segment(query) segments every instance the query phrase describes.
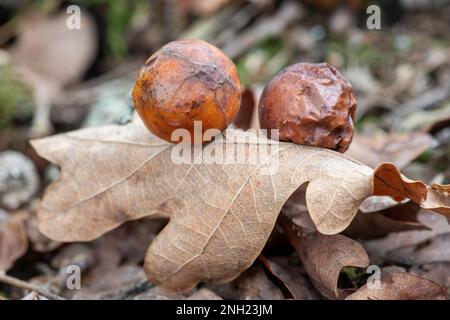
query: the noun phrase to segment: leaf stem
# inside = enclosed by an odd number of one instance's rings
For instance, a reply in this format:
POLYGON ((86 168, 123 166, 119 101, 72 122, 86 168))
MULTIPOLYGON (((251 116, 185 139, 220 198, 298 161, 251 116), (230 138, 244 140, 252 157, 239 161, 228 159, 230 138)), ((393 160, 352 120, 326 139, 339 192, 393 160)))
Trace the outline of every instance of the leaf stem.
POLYGON ((27 282, 10 276, 6 274, 2 271, 0 271, 0 282, 2 282, 11 286, 17 287, 26 290, 34 291, 43 296, 51 300, 66 300, 66 299, 60 296, 46 291, 34 285, 27 282))

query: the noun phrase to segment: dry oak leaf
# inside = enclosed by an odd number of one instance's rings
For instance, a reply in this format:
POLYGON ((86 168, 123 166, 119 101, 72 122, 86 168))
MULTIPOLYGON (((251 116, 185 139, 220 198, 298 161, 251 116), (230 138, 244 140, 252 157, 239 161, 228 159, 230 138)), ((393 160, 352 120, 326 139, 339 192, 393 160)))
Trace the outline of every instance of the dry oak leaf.
POLYGON ((340 273, 343 267, 350 266, 365 268, 369 266, 369 258, 363 247, 357 242, 349 238, 339 234, 333 235, 324 235, 317 232, 307 233, 303 232, 301 228, 297 226, 285 216, 280 215, 279 222, 293 246, 296 250, 300 257, 302 264, 316 289, 325 297, 331 299, 344 299, 349 293, 349 291, 338 288, 338 281, 340 273))
POLYGON ((398 248, 398 249, 388 252, 387 258, 391 261, 405 265, 420 265, 438 262, 450 262, 450 233, 445 233, 447 234, 438 235, 434 238, 425 241, 418 244, 398 248))
POLYGON ((231 282, 227 283, 210 283, 205 285, 204 287, 214 292, 225 300, 284 300, 284 295, 280 288, 269 278, 261 264, 257 260, 250 268, 246 270, 237 278, 231 282))
POLYGON ((422 225, 426 226, 428 230, 418 230, 398 232, 393 232, 382 238, 373 239, 366 241, 361 242, 373 260, 385 260, 390 253, 402 248, 413 247, 418 247, 421 243, 423 244, 431 241, 438 236, 450 233, 450 227, 445 216, 439 215, 429 211, 422 209, 417 215, 419 221, 422 225))
POLYGON ((428 149, 433 146, 434 140, 432 136, 423 132, 418 131, 405 134, 394 133, 388 134, 379 132, 369 135, 356 135, 346 154, 346 155, 367 165, 373 168, 384 162, 392 162, 399 168, 403 168, 410 163, 428 149))
POLYGON ((82 28, 78 29, 70 29, 66 27, 68 15, 64 11, 52 16, 46 16, 38 14, 34 14, 26 17, 21 25, 21 33, 11 51, 11 55, 14 63, 20 67, 24 67, 28 70, 39 76, 39 79, 48 81, 57 86, 64 86, 78 81, 87 70, 95 58, 97 50, 97 32, 95 21, 87 11, 80 15, 80 21, 82 28))
POLYGON ((419 221, 418 215, 419 215, 421 209, 419 205, 411 201, 409 201, 386 209, 375 212, 365 213, 360 210, 353 220, 349 227, 343 232, 343 234, 352 238, 360 238, 364 239, 377 238, 384 236, 390 233, 414 230, 429 230, 430 228, 419 221))
MULTIPOLYGON (((204 164, 201 157, 196 157, 192 164, 175 164, 170 154, 178 147, 150 135, 138 119, 126 126, 108 126, 97 128, 89 128, 32 141, 33 146, 41 156, 62 167, 61 178, 48 188, 38 213, 41 231, 50 238, 60 241, 85 241, 94 239, 128 221, 150 216, 170 216, 170 222, 150 245, 145 258, 145 270, 150 280, 169 289, 186 290, 203 281, 225 281, 233 279, 251 265, 261 251, 271 232, 282 206, 293 192, 305 182, 309 181, 306 197, 307 205, 313 221, 320 232, 331 235, 340 232, 349 225, 362 201, 372 193, 373 170, 334 151, 286 143, 272 144, 269 151, 262 157, 261 149, 268 150, 268 143, 235 142, 227 140, 222 153, 239 160, 236 154, 241 151, 248 160, 250 152, 258 152, 257 161, 249 161, 242 164, 204 164), (279 170, 270 176, 274 163, 279 165, 279 170), (236 146, 230 156, 227 152, 230 145, 236 146)), ((216 141, 204 147, 204 153, 210 152, 220 142, 216 141)))
POLYGON ((367 284, 358 289, 359 290, 346 298, 346 300, 443 300, 447 299, 447 293, 445 289, 435 282, 411 273, 399 272, 392 272, 383 277, 382 276, 380 288, 375 288, 370 289, 367 284))
POLYGON ((7 214, 6 212, 0 209, 0 272, 9 270, 13 266, 14 262, 25 254, 28 249, 28 240, 24 223, 24 217, 18 214, 12 215, 7 214))
POLYGON ((289 264, 289 259, 286 257, 272 257, 269 259, 260 254, 259 258, 271 275, 276 278, 289 293, 289 297, 298 300, 318 300, 318 294, 304 275, 304 272, 300 266, 296 266, 289 264))
POLYGON ((419 266, 412 267, 410 270, 411 272, 419 275, 438 283, 442 286, 447 289, 447 292, 450 292, 450 262, 438 262, 436 263, 432 263, 419 266))
POLYGON ((442 185, 433 183, 431 186, 429 186, 420 181, 413 181, 403 176, 395 165, 391 163, 382 163, 374 170, 374 187, 373 194, 379 196, 389 196, 398 201, 402 201, 408 198, 418 204, 423 208, 437 212, 450 217, 450 185, 442 185))

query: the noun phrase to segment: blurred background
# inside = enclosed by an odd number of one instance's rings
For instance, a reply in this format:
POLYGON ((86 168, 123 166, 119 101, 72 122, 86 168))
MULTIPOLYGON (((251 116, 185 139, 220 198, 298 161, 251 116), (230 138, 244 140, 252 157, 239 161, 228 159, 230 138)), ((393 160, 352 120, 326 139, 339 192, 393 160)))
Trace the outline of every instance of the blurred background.
MULTIPOLYGON (((357 98, 357 134, 349 155, 372 166, 382 161, 394 161, 408 177, 431 182, 449 183, 450 99, 450 0, 406 0, 376 1, 354 0, 207 0, 86 0, 74 1, 52 0, 0 0, 0 243, 10 251, 0 251, 0 269, 9 270, 17 259, 27 254, 26 261, 46 261, 49 252, 60 246, 45 238, 38 232, 34 215, 34 205, 46 186, 58 177, 58 169, 39 158, 29 146, 29 139, 85 127, 128 122, 133 109, 131 93, 139 67, 153 53, 168 42, 177 39, 201 38, 221 48, 237 65, 244 88, 243 112, 250 114, 264 85, 285 66, 298 62, 328 62, 337 67, 352 84, 357 98), (377 5, 380 10, 379 29, 369 29, 373 12, 367 13, 368 5, 377 5), (80 29, 70 30, 77 14, 79 10, 80 29), (28 241, 32 247, 32 252, 28 251, 28 241)), ((33 265, 20 264, 12 271, 18 274, 40 274, 33 265)))
MULTIPOLYGON (((27 139, 80 128, 127 121, 133 109, 131 91, 139 68, 148 57, 166 43, 176 39, 202 38, 219 47, 235 61, 244 87, 243 112, 249 113, 266 82, 287 65, 298 62, 328 62, 336 66, 352 84, 358 100, 357 128, 362 139, 366 135, 372 137, 364 143, 377 150, 385 146, 386 134, 398 134, 422 131, 434 136, 433 152, 425 153, 421 159, 433 162, 425 167, 444 172, 448 165, 448 151, 446 143, 450 130, 446 128, 450 118, 450 33, 450 0, 404 0, 382 1, 348 0, 250 0, 133 0, 86 0, 74 1, 52 0, 0 0, 0 150, 14 149, 33 157, 27 139), (379 10, 378 16, 367 8, 375 4, 379 10), (79 21, 81 29, 71 29, 73 23, 79 21), (377 23, 379 28, 370 28, 377 23)), ((435 172, 413 172, 413 177, 429 180, 435 172)), ((396 145, 387 150, 394 153, 396 145)), ((402 142, 410 138, 401 137, 402 142)))
POLYGON ((24 0, 0 0, 0 149, 11 147, 13 137, 23 130, 36 136, 87 126, 120 121, 131 106, 130 93, 138 68, 149 55, 173 39, 203 38, 224 50, 237 64, 243 84, 257 92, 272 76, 291 63, 327 61, 340 69, 353 85, 358 99, 358 129, 363 130, 381 129, 397 132, 429 127, 450 116, 449 104, 449 52, 450 0, 400 0, 396 1, 332 0, 281 1, 277 0, 151 0, 89 0, 73 1, 51 0, 28 1, 24 0), (72 12, 66 12, 72 4, 80 7, 81 30, 71 30, 65 26, 72 12), (369 30, 367 25, 370 14, 365 11, 373 3, 380 8, 380 29, 369 30))

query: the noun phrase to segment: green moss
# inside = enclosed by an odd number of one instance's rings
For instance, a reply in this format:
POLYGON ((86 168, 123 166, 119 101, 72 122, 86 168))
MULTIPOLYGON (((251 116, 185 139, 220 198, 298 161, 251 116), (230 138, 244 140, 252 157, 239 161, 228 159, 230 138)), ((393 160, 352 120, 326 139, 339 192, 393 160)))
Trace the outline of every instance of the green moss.
POLYGON ((433 150, 431 149, 429 149, 425 151, 415 160, 418 162, 423 163, 427 163, 431 158, 433 154, 433 150))
POLYGON ((127 0, 116 0, 112 1, 108 0, 81 0, 80 4, 89 9, 102 9, 106 18, 106 41, 107 49, 115 59, 120 59, 126 57, 128 54, 128 48, 126 40, 126 32, 134 16, 149 9, 145 0, 139 0, 131 2, 127 0))
POLYGON ((16 117, 24 117, 32 113, 32 98, 30 90, 17 80, 10 67, 6 66, 0 66, 0 130, 1 130, 9 126, 12 120, 16 117))
POLYGON ((372 114, 368 114, 370 115, 366 115, 356 121, 355 127, 358 132, 362 131, 364 127, 369 126, 371 126, 379 128, 381 127, 381 123, 382 119, 381 120, 380 116, 372 114))
POLYGON ((338 288, 351 288, 355 289, 360 287, 366 283, 368 278, 371 275, 367 273, 365 268, 355 267, 343 267, 340 274, 338 282, 338 288))
MULTIPOLYGON (((259 55, 263 56, 265 62, 269 61, 272 58, 283 48, 283 42, 281 38, 277 37, 269 37, 262 40, 257 43, 242 57, 237 61, 237 68, 243 85, 246 86, 262 80, 257 73, 257 70, 250 70, 248 66, 249 65, 249 61, 259 55)), ((272 75, 268 75, 271 77, 272 75)))
POLYGON ((357 43, 351 42, 347 37, 341 36, 330 39, 327 52, 327 58, 334 53, 337 54, 343 58, 345 66, 349 66, 354 64, 368 66, 371 68, 379 67, 391 59, 392 53, 383 46, 374 46, 364 43, 357 43))

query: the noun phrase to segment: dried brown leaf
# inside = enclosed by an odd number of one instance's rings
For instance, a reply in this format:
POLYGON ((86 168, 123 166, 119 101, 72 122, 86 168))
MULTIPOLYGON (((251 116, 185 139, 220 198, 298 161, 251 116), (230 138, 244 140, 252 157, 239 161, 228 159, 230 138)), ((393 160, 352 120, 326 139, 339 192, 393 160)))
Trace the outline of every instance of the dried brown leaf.
POLYGON ((224 299, 229 300, 281 300, 285 298, 282 292, 267 276, 263 268, 259 262, 257 262, 244 272, 236 279, 231 282, 222 284, 207 284, 206 287, 214 292, 224 299))
POLYGON ((410 273, 398 272, 392 272, 381 278, 381 284, 379 289, 371 288, 370 290, 367 284, 351 295, 347 297, 347 300, 443 300, 447 299, 447 293, 440 285, 432 281, 410 273))
POLYGON ((287 262, 288 258, 271 258, 269 259, 261 255, 260 254, 260 259, 269 272, 280 281, 289 292, 289 293, 293 299, 304 300, 318 300, 318 295, 305 276, 304 277, 304 272, 301 267, 291 265, 287 262))
POLYGON ((389 196, 398 201, 404 200, 408 198, 420 205, 422 208, 432 210, 447 216, 450 216, 450 199, 449 195, 450 189, 450 185, 446 185, 432 184, 431 187, 420 181, 413 181, 403 176, 395 165, 391 163, 383 163, 376 168, 374 174, 374 190, 372 194, 382 196, 389 196))
POLYGON ((0 271, 6 271, 11 268, 16 260, 24 255, 28 248, 28 239, 27 237, 23 219, 15 215, 11 216, 2 210, 0 208, 0 271))
MULTIPOLYGON (((408 201, 386 209, 375 212, 365 213, 360 209, 351 223, 342 233, 353 238, 367 238, 380 237, 392 232, 412 230, 424 230, 429 228, 417 220, 417 215, 420 209, 420 206, 411 201, 408 201)), ((295 225, 299 227, 305 232, 311 232, 316 231, 314 224, 309 215, 305 200, 305 196, 306 186, 302 186, 294 192, 285 204, 282 211, 295 225)), ((375 197, 370 197, 365 200, 367 200, 375 197)), ((361 205, 363 206, 366 201, 361 205)))
POLYGON ((187 298, 187 300, 223 300, 222 298, 212 291, 206 288, 202 288, 200 289, 187 298))
POLYGON ((318 231, 314 224, 308 211, 306 203, 306 190, 307 184, 301 186, 292 194, 283 207, 282 212, 285 215, 290 219, 292 223, 301 228, 302 231, 307 232, 311 232, 318 231))
POLYGON ((345 235, 354 238, 361 238, 366 239, 384 236, 389 233, 394 232, 414 230, 423 230, 427 228, 419 223, 407 222, 395 220, 378 213, 359 213, 352 222, 352 223, 344 232, 345 235))
POLYGON ((369 259, 363 247, 357 242, 351 239, 341 235, 324 235, 317 232, 311 233, 304 233, 287 218, 280 216, 280 223, 285 231, 289 239, 299 255, 303 265, 313 284, 320 293, 326 297, 332 299, 340 299, 345 297, 349 293, 338 288, 338 281, 340 273, 343 267, 350 266, 365 268, 369 265, 369 259))
POLYGON ((45 297, 41 295, 40 295, 34 291, 32 291, 24 296, 21 300, 47 300, 49 299, 45 297))
POLYGON ((97 274, 92 278, 86 279, 83 284, 81 289, 77 291, 73 298, 77 300, 93 299, 114 300, 127 298, 128 292, 135 290, 146 283, 146 278, 142 269, 137 266, 131 265, 124 265, 117 268, 111 269, 101 274, 97 274))
MULTIPOLYGON (((292 193, 305 182, 309 182, 306 194, 306 203, 311 217, 318 231, 325 234, 334 234, 342 231, 349 225, 363 200, 373 193, 373 170, 334 151, 288 143, 272 144, 267 153, 254 161, 241 164, 206 164, 198 156, 192 164, 174 164, 171 156, 175 146, 152 136, 138 120, 124 126, 110 126, 84 129, 33 141, 34 147, 40 155, 62 167, 60 179, 47 190, 38 213, 41 231, 50 238, 60 241, 85 241, 94 239, 127 221, 147 217, 170 216, 170 221, 149 247, 145 260, 145 270, 151 281, 169 289, 186 290, 203 281, 226 281, 234 278, 251 265, 263 248, 272 230, 281 208, 292 193), (274 163, 279 163, 279 169, 271 175, 267 174, 274 163)), ((252 152, 269 149, 267 143, 250 144, 245 138, 240 140, 245 142, 228 141, 223 147, 238 145, 231 157, 237 160, 236 152, 242 152, 247 160, 252 152)), ((406 193, 414 199, 419 199, 415 194, 406 193)), ((215 141, 207 147, 218 147, 215 141)), ((237 131, 236 136, 245 134, 237 131)), ((392 187, 387 190, 392 194, 392 187)))
POLYGON ((185 299, 185 296, 181 294, 175 293, 170 293, 160 288, 160 287, 155 286, 151 288, 140 293, 139 293, 130 299, 137 300, 180 300, 185 299))
POLYGON ((449 292, 450 286, 450 262, 440 262, 436 263, 432 263, 423 265, 419 267, 414 267, 410 269, 410 271, 433 281, 440 284, 447 289, 447 292, 449 292))
POLYGON ((60 246, 62 243, 54 241, 43 235, 39 230, 37 217, 33 214, 26 222, 26 228, 29 241, 32 249, 38 252, 48 252, 52 251, 60 246))
POLYGON ((73 243, 65 246, 56 254, 52 261, 52 266, 57 268, 63 272, 63 268, 65 268, 71 265, 77 265, 83 272, 94 266, 97 262, 98 263, 95 250, 90 245, 86 244, 73 243))
POLYGON ((450 262, 450 232, 445 234, 439 235, 431 239, 417 244, 399 248, 388 253, 388 259, 397 263, 405 265, 418 265, 427 264, 435 262, 450 262))
POLYGON ((60 270, 70 265, 77 265, 84 273, 84 278, 91 282, 101 277, 108 272, 117 270, 122 265, 138 265, 142 262, 147 248, 149 244, 163 225, 164 221, 158 220, 142 219, 144 220, 130 222, 125 224, 118 228, 89 243, 72 243, 64 246, 55 256, 52 261, 52 265, 60 270))
POLYGON ((425 151, 433 145, 433 139, 429 134, 421 132, 413 132, 406 134, 393 133, 391 134, 379 134, 368 136, 360 135, 356 135, 346 155, 367 165, 373 168, 384 162, 393 162, 398 168, 403 168, 425 151))
POLYGON ((349 227, 344 232, 344 234, 353 238, 372 238, 385 236, 389 233, 413 230, 426 230, 430 228, 420 222, 417 216, 421 207, 411 201, 377 212, 364 213, 360 211, 355 217, 349 227))
MULTIPOLYGON (((279 212, 286 199, 305 181, 310 181, 306 197, 309 210, 318 229, 325 233, 335 233, 344 229, 351 221, 359 205, 371 192, 371 169, 349 159, 333 151, 283 143, 273 153, 279 155, 281 166, 275 175, 261 174, 271 160, 268 155, 254 164, 228 165, 207 164, 177 165, 171 161, 172 144, 166 143, 154 137, 138 121, 126 126, 111 126, 82 130, 33 141, 33 145, 42 156, 62 167, 61 178, 48 189, 39 212, 41 231, 49 237, 63 241, 83 241, 93 239, 127 221, 158 214, 171 214, 171 221, 150 246, 146 259, 146 271, 151 280, 170 288, 187 289, 200 281, 232 279, 252 264, 262 249, 272 230, 279 212)), ((250 148, 247 142, 243 149, 248 154, 250 148)))
POLYGON ((70 30, 66 25, 68 16, 66 13, 61 13, 53 17, 47 17, 39 15, 30 16, 23 20, 22 30, 12 51, 13 62, 18 65, 27 69, 40 77, 61 87, 79 80, 93 61, 97 48, 97 32, 93 18, 87 12, 83 12, 80 17, 81 29, 70 30))
POLYGON ((371 257, 371 260, 385 259, 389 253, 398 249, 412 246, 416 246, 421 243, 428 241, 439 235, 450 232, 450 227, 445 217, 425 210, 421 210, 418 215, 418 219, 420 223, 426 226, 429 230, 420 230, 397 232, 393 232, 382 238, 365 241, 364 240, 363 245, 371 257))

